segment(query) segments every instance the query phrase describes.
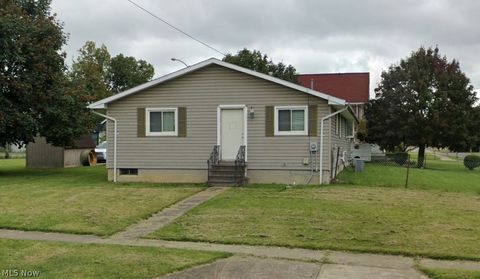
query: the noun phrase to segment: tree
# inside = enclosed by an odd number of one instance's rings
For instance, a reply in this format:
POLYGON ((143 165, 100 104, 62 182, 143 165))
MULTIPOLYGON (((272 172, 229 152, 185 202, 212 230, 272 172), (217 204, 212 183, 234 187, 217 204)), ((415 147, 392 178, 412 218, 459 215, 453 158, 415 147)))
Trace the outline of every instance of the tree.
POLYGON ((245 48, 234 55, 228 53, 223 59, 223 61, 227 62, 243 67, 262 73, 266 74, 270 74, 275 77, 288 81, 295 83, 298 83, 296 69, 291 65, 287 65, 282 62, 276 64, 271 60, 269 59, 267 55, 263 54, 259 51, 255 50, 251 51, 245 48))
POLYGON ((458 61, 454 60, 450 61, 444 56, 440 55, 438 48, 430 48, 426 49, 422 47, 405 59, 402 59, 398 65, 393 65, 386 71, 382 73, 379 85, 375 90, 377 97, 366 105, 367 137, 368 141, 376 143, 388 150, 393 150, 397 148, 405 149, 412 146, 418 147, 418 166, 423 167, 426 147, 449 148, 454 151, 467 148, 469 143, 465 140, 472 134, 468 122, 476 99, 475 94, 469 80, 461 70, 458 61))
POLYGON ((106 46, 102 45, 97 48, 95 43, 91 41, 87 41, 83 47, 79 50, 80 56, 73 62, 70 74, 71 86, 77 90, 83 96, 83 100, 87 103, 93 102, 107 97, 112 95, 112 94, 107 85, 107 78, 110 67, 110 55, 106 46))
POLYGON ((154 67, 150 64, 143 60, 137 60, 133 57, 128 57, 120 54, 110 59, 110 66, 106 81, 109 89, 115 94, 151 80, 154 74, 154 67))
POLYGON ((480 150, 480 106, 476 106, 471 111, 469 116, 469 120, 467 121, 468 129, 470 132, 468 136, 465 140, 466 140, 466 145, 464 149, 463 147, 463 151, 467 150, 471 152, 479 152, 480 150))
MULTIPOLYGON (((112 58, 106 46, 102 44, 98 48, 95 42, 87 41, 83 47, 79 50, 79 56, 75 60, 69 73, 69 80, 68 89, 71 99, 65 99, 66 106, 71 105, 71 101, 82 102, 85 108, 90 103, 94 102, 148 81, 153 77, 154 69, 152 65, 142 60, 137 60, 133 57, 125 57, 122 53, 112 58)), ((102 118, 93 114, 88 110, 78 114, 77 121, 81 122, 87 128, 93 127, 100 122, 102 118)), ((74 129, 69 132, 74 132, 74 129)))
POLYGON ((112 58, 106 46, 102 44, 99 48, 95 42, 87 41, 83 47, 79 50, 80 56, 73 62, 70 77, 73 86, 83 95, 86 102, 94 102, 151 80, 154 74, 154 69, 152 65, 143 60, 137 60, 133 57, 126 57, 122 53, 112 58))
POLYGON ((85 108, 74 99, 69 99, 64 89, 65 82, 64 65, 65 54, 60 51, 66 40, 62 25, 50 12, 50 0, 39 0, 35 1, 23 0, 2 0, 0 12, 0 146, 15 144, 19 146, 32 142, 36 135, 46 135, 47 141, 59 145, 69 145, 72 141, 71 137, 82 129, 77 129, 67 137, 60 129, 55 132, 51 130, 59 118, 72 118, 75 113, 85 108), (68 108, 64 107, 66 100, 70 100, 68 108))

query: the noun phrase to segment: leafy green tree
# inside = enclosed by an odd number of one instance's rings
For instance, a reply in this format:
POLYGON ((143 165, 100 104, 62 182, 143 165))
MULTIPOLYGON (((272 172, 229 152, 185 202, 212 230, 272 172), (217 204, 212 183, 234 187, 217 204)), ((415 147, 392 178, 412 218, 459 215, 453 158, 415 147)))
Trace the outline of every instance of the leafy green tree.
POLYGON ((367 132, 368 141, 376 143, 388 150, 399 148, 405 149, 414 146, 418 147, 418 166, 423 167, 426 147, 449 148, 454 151, 466 149, 469 144, 467 140, 472 133, 469 124, 470 117, 476 98, 473 88, 465 74, 461 71, 459 63, 455 60, 449 61, 445 56, 441 56, 438 48, 430 48, 426 49, 422 47, 396 65, 391 66, 388 70, 382 73, 379 85, 375 90, 376 94, 376 99, 370 101, 366 107, 367 132))
POLYGON ((70 74, 70 79, 73 87, 77 89, 80 94, 82 95, 85 102, 92 102, 111 96, 112 94, 107 85, 107 78, 110 68, 110 61, 111 57, 106 46, 102 45, 97 48, 95 42, 87 41, 84 46, 80 49, 78 58, 73 62, 70 74))
POLYGON ((72 65, 70 76, 72 84, 75 88, 80 89, 79 93, 83 94, 83 99, 87 102, 93 102, 128 89, 151 80, 154 74, 154 69, 152 65, 143 60, 137 60, 133 57, 128 57, 120 54, 112 58, 106 46, 102 44, 99 48, 96 43, 88 40, 83 47, 79 50, 79 55, 72 65))
POLYGON ((263 54, 259 51, 255 50, 251 51, 245 48, 234 55, 232 54, 227 54, 223 59, 223 61, 230 63, 253 70, 262 73, 266 74, 270 74, 275 77, 288 81, 298 84, 296 68, 291 65, 287 65, 282 62, 277 63, 277 64, 270 60, 266 54, 263 54))
MULTIPOLYGON (((95 42, 87 41, 83 47, 79 50, 79 55, 72 65, 69 75, 69 79, 68 90, 72 99, 65 100, 68 106, 72 100, 83 102, 85 107, 90 103, 94 102, 148 81, 152 78, 154 71, 154 67, 143 60, 137 60, 133 57, 125 57, 122 53, 112 58, 106 46, 102 44, 98 48, 95 42)), ((77 120, 83 123, 87 127, 93 127, 103 119, 87 111, 83 113, 79 113, 77 120)))
POLYGON ((480 150, 480 106, 475 106, 472 110, 469 116, 469 120, 467 122, 468 130, 470 131, 468 136, 465 140, 465 148, 462 148, 464 151, 467 150, 471 152, 479 152, 480 150))
POLYGON ((57 125, 57 120, 70 118, 85 107, 74 99, 69 99, 64 89, 65 82, 64 67, 65 54, 60 51, 66 40, 62 25, 50 11, 50 0, 2 0, 0 10, 0 146, 5 146, 9 144, 23 145, 33 141, 35 135, 45 135, 48 141, 56 145, 67 145, 71 143, 72 137, 84 130, 78 127, 66 137, 63 130, 52 131, 52 126, 57 125), (68 99, 69 104, 68 108, 64 106, 68 99))
POLYGON ((119 54, 110 60, 110 67, 107 76, 107 84, 110 90, 114 93, 118 93, 144 83, 152 79, 154 72, 154 67, 150 64, 143 60, 137 60, 133 57, 124 56, 123 54, 119 54))

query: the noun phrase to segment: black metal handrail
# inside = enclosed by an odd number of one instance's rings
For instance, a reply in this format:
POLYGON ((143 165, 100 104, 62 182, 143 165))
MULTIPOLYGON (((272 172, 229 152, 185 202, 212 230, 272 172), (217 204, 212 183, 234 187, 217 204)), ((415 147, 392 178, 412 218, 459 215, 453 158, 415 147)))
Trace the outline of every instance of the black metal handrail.
POLYGON ((242 145, 241 145, 238 150, 236 158, 234 163, 235 165, 236 173, 235 171, 236 176, 236 180, 237 180, 239 184, 237 185, 244 185, 245 183, 245 178, 246 154, 246 146, 242 145))
POLYGON ((208 160, 207 159, 208 171, 208 180, 210 180, 211 172, 211 171, 213 168, 213 167, 218 165, 220 160, 219 154, 220 146, 218 145, 214 145, 213 149, 208 160))
POLYGON ((235 166, 245 166, 245 155, 246 147, 245 145, 241 145, 239 148, 235 161, 235 166))

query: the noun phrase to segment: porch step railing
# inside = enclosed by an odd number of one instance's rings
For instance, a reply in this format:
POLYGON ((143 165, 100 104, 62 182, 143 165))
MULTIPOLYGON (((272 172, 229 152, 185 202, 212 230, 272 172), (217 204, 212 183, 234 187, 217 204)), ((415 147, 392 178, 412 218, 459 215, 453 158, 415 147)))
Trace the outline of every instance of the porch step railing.
POLYGON ((223 161, 223 163, 220 159, 220 145, 215 145, 207 161, 208 165, 208 183, 211 187, 212 185, 235 186, 241 186, 246 184, 246 146, 240 146, 235 159, 233 162, 223 161))

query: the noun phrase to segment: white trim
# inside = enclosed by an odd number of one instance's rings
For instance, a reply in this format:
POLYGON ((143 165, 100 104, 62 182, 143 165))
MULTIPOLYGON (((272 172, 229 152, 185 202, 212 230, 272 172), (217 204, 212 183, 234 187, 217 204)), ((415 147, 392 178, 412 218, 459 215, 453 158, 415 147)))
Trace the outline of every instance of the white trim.
POLYGON ((335 119, 335 135, 339 137, 340 137, 341 130, 340 115, 338 114, 336 114, 335 119))
MULTIPOLYGON (((148 136, 178 136, 178 108, 176 107, 174 108, 146 108, 145 111, 146 114, 145 119, 145 135, 148 136), (174 114, 175 128, 173 132, 169 131, 170 132, 151 132, 150 129, 150 112, 172 112, 173 110, 174 114)), ((163 123, 163 119, 162 117, 162 121, 163 123)))
MULTIPOLYGON (((320 152, 316 152, 319 154, 319 184, 323 184, 323 167, 324 143, 324 121, 328 119, 345 111, 349 110, 349 106, 346 107, 321 118, 320 133, 320 144, 319 149, 320 147, 320 152)), ((331 136, 330 134, 330 145, 331 143, 331 136)), ((331 131, 331 127, 329 130, 331 131)))
POLYGON ((114 143, 113 162, 113 182, 116 183, 117 181, 117 140, 118 136, 117 121, 116 119, 110 116, 104 114, 98 113, 100 112, 93 111, 94 114, 98 115, 107 119, 114 122, 114 143))
MULTIPOLYGON (((248 125, 247 127, 248 121, 248 109, 247 105, 218 105, 217 110, 217 145, 221 146, 221 110, 224 109, 243 109, 243 144, 245 147, 245 160, 247 163, 248 159, 248 125)), ((219 148, 221 154, 221 147, 220 149, 219 148)), ((221 155, 220 153, 220 157, 221 159, 221 155)))
POLYGON ((93 103, 88 106, 89 109, 104 109, 106 104, 110 103, 117 100, 132 94, 181 76, 213 64, 227 68, 250 75, 269 81, 315 96, 327 100, 330 105, 345 105, 346 101, 342 99, 298 85, 272 76, 261 73, 245 68, 222 61, 215 58, 211 58, 209 59, 166 75, 151 81, 114 95, 93 103))
POLYGON ((302 136, 308 135, 309 127, 308 110, 308 106, 275 106, 274 111, 274 135, 277 136, 293 136, 304 135, 302 136), (279 125, 278 120, 278 111, 280 110, 304 110, 305 113, 304 118, 304 131, 279 131, 278 129, 279 125))
POLYGON ((340 139, 343 138, 344 130, 343 119, 340 115, 339 118, 339 125, 340 123, 339 137, 340 139))

